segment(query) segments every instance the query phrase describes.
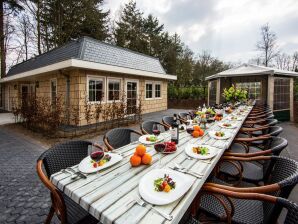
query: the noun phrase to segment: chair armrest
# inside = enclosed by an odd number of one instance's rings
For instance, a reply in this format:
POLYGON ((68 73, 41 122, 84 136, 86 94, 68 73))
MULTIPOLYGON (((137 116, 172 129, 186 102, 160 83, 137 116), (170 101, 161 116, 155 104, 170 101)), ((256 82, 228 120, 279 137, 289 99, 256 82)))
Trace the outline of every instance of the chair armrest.
POLYGON ((245 132, 252 132, 261 130, 265 130, 269 128, 269 125, 263 125, 265 126, 255 128, 251 127, 253 128, 249 128, 245 127, 240 129, 240 131, 245 132))
POLYGON ((236 153, 228 152, 228 151, 224 153, 224 156, 242 157, 255 157, 259 156, 268 155, 272 154, 272 150, 270 149, 262 151, 259 152, 251 153, 236 153))

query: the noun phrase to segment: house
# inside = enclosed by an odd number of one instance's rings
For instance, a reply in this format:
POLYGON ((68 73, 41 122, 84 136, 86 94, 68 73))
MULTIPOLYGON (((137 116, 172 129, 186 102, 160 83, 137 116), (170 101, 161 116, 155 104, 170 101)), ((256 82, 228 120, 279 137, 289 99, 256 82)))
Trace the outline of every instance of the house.
POLYGON ((99 41, 88 37, 83 37, 69 43, 14 66, 9 70, 6 76, 0 79, 1 91, 1 101, 0 108, 8 111, 12 110, 13 104, 19 103, 20 99, 30 94, 39 97, 48 97, 54 100, 59 94, 65 101, 65 106, 71 110, 74 106, 79 106, 80 120, 79 125, 85 125, 86 121, 83 114, 85 102, 92 105, 99 101, 102 96, 102 104, 110 104, 113 100, 117 101, 120 100, 119 92, 124 92, 126 96, 126 102, 128 114, 133 113, 138 103, 138 98, 141 98, 143 106, 143 113, 165 110, 167 109, 167 84, 169 80, 177 80, 176 76, 167 74, 158 59, 153 57, 149 56, 99 41))
POLYGON ((248 90, 249 97, 256 100, 257 103, 268 104, 274 112, 275 116, 280 120, 293 120, 294 113, 293 109, 294 97, 294 78, 298 76, 298 72, 287 71, 274 68, 247 64, 243 64, 243 65, 212 75, 206 78, 208 81, 208 104, 222 103, 224 99, 222 95, 224 88, 228 88, 233 84, 237 87, 244 88, 248 90))

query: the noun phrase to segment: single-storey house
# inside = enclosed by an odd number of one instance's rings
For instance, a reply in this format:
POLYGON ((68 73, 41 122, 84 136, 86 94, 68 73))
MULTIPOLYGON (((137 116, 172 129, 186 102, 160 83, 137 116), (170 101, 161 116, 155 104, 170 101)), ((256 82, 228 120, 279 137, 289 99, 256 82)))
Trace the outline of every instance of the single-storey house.
POLYGON ((14 66, 8 71, 7 75, 0 79, 1 91, 0 109, 11 111, 14 103, 27 94, 34 94, 38 97, 49 97, 52 99, 59 95, 63 97, 65 101, 65 106, 71 108, 78 105, 80 109, 80 125, 85 125, 86 121, 83 114, 86 99, 89 104, 97 103, 102 96, 102 103, 106 104, 110 103, 114 100, 120 100, 119 92, 123 91, 126 96, 127 113, 133 113, 138 102, 138 98, 141 97, 143 106, 143 113, 165 110, 167 109, 167 84, 169 80, 176 80, 177 76, 167 74, 158 59, 153 57, 109 44, 87 37, 83 37, 57 48, 14 66))
POLYGON ((244 88, 248 90, 249 97, 256 100, 257 103, 268 104, 274 112, 275 116, 280 120, 293 120, 294 113, 293 109, 294 97, 294 78, 298 76, 298 72, 287 71, 274 68, 247 64, 242 64, 242 65, 207 77, 208 83, 208 104, 218 104, 224 102, 224 99, 222 95, 224 88, 228 88, 233 84, 237 87, 244 88))

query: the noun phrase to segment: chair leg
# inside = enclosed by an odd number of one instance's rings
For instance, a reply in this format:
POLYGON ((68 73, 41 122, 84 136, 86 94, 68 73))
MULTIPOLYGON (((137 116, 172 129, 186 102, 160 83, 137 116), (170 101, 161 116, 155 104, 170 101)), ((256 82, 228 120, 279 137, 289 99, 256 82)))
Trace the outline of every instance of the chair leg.
POLYGON ((52 205, 49 212, 49 213, 46 219, 45 224, 50 224, 54 214, 55 210, 52 205))

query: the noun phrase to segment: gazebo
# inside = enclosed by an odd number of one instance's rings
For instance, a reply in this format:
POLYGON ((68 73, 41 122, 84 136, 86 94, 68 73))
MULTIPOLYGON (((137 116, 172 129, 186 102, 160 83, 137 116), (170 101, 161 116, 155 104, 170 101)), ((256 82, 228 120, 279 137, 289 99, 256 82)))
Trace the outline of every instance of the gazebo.
POLYGON ((233 84, 237 87, 248 89, 249 98, 255 99, 257 103, 263 104, 267 104, 272 108, 277 119, 285 121, 286 120, 293 120, 294 111, 294 78, 298 77, 298 73, 274 68, 267 67, 248 64, 242 64, 242 65, 207 77, 208 85, 208 104, 211 105, 216 103, 218 104, 224 102, 224 99, 222 95, 224 88, 228 88, 233 84))

